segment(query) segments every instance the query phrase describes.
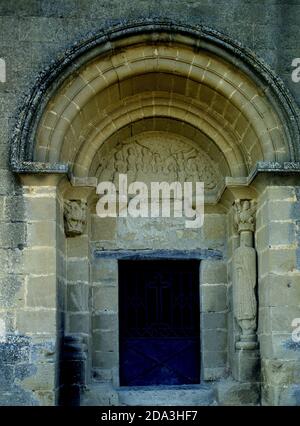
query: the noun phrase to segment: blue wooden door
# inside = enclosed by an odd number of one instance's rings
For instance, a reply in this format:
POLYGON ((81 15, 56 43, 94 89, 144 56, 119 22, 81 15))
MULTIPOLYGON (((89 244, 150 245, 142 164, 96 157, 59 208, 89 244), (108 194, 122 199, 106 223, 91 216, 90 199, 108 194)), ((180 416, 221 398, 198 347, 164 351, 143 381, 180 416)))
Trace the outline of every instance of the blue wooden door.
POLYGON ((199 262, 195 261, 153 260, 119 261, 119 298, 120 366, 120 384, 126 386, 165 385, 195 384, 200 382, 200 325, 199 302, 199 262))

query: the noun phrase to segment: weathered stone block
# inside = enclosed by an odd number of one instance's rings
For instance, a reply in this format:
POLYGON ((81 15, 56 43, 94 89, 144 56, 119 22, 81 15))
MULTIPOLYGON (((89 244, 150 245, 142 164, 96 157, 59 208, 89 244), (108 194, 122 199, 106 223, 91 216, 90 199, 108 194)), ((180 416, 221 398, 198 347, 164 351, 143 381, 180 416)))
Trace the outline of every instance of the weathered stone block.
POLYGON ((113 286, 96 286, 98 287, 93 287, 92 291, 93 295, 92 297, 93 305, 93 311, 101 311, 118 312, 118 288, 113 286))
POLYGON ((93 351, 93 366, 106 369, 115 367, 118 363, 118 354, 115 352, 94 351, 93 351))
POLYGON ((28 220, 43 220, 41 221, 53 220, 56 216, 56 199, 52 196, 48 196, 28 196, 24 197, 25 209, 28 220))
POLYGON ((297 222, 300 218, 300 202, 298 196, 297 198, 298 202, 297 200, 296 202, 292 204, 292 210, 290 216, 293 220, 297 223, 297 222))
POLYGON ((95 314, 92 317, 92 326, 93 330, 117 330, 118 326, 118 316, 116 313, 106 312, 103 312, 95 314))
POLYGON ((23 268, 25 273, 33 274, 38 275, 44 275, 42 274, 49 275, 55 273, 56 269, 56 252, 54 248, 34 247, 30 248, 25 248, 23 251, 23 268))
POLYGON ((229 380, 228 381, 220 382, 217 386, 218 402, 221 406, 252 405, 258 405, 260 401, 260 387, 258 383, 240 383, 229 380))
POLYGON ((82 400, 81 405, 86 406, 115 406, 120 405, 117 391, 111 385, 105 384, 99 384, 93 385, 88 387, 84 392, 82 396, 82 400))
POLYGON ((24 246, 26 241, 26 227, 25 223, 10 223, 2 222, 0 225, 0 248, 14 248, 20 246, 24 246))
POLYGON ((224 379, 228 374, 227 367, 223 366, 221 367, 205 367, 202 369, 201 378, 202 380, 206 381, 210 381, 214 382, 215 381, 219 381, 220 379, 224 379))
POLYGON ((268 240, 266 245, 272 246, 289 245, 295 243, 296 233, 295 226, 293 223, 285 222, 270 222, 268 226, 268 240))
POLYGON ((292 360, 300 360, 300 347, 298 343, 292 341, 292 327, 291 332, 287 333, 278 333, 272 335, 272 339, 273 353, 274 357, 283 359, 292 360))
POLYGON ((202 312, 200 316, 200 322, 203 330, 204 329, 210 329, 214 330, 219 329, 223 329, 223 330, 227 329, 227 313, 213 312, 202 312))
POLYGON ((258 335, 260 351, 262 359, 263 358, 272 358, 273 356, 273 349, 272 338, 271 334, 262 334, 258 335))
POLYGON ((112 379, 112 371, 111 369, 93 368, 92 373, 92 378, 100 382, 110 382, 112 379))
POLYGON ((57 346, 60 342, 62 338, 62 334, 57 333, 56 335, 48 335, 46 336, 42 334, 33 334, 30 338, 30 356, 31 362, 35 364, 40 363, 55 363, 57 359, 57 346))
POLYGON ((56 397, 57 392, 56 390, 54 391, 34 390, 33 393, 35 397, 39 402, 39 405, 42 406, 52 406, 56 405, 57 395, 56 397))
POLYGON ((204 224, 202 230, 202 234, 205 241, 213 241, 221 243, 223 243, 224 240, 226 235, 226 216, 224 215, 216 215, 212 214, 210 215, 206 215, 205 217, 204 224))
POLYGON ((29 337, 25 336, 21 336, 17 334, 6 334, 5 341, 0 341, 0 361, 2 366, 6 364, 13 365, 19 363, 28 363, 30 355, 30 341, 29 337))
POLYGON ((115 259, 98 259, 93 263, 92 272, 92 279, 94 283, 105 283, 109 282, 116 285, 118 281, 118 261, 115 259))
POLYGON ((36 221, 34 222, 29 222, 27 225, 27 241, 30 246, 44 246, 53 247, 56 242, 56 221, 36 221))
POLYGON ((22 275, 10 274, 5 276, 0 276, 0 305, 4 308, 15 308, 24 306, 25 302, 25 277, 22 275))
POLYGON ((289 361, 285 361, 278 359, 262 359, 261 365, 262 369, 262 375, 264 383, 274 386, 284 385, 293 382, 295 366, 294 362, 289 361))
POLYGON ((22 386, 25 388, 36 391, 39 390, 43 390, 54 391, 56 386, 56 368, 55 363, 40 363, 35 366, 35 371, 33 375, 26 377, 22 380, 22 386))
POLYGON ((300 385, 298 384, 289 384, 291 385, 282 386, 284 387, 280 389, 279 404, 277 405, 284 406, 300 406, 300 385))
POLYGON ((258 290, 259 288, 259 298, 260 306, 298 306, 300 298, 300 288, 299 284, 300 280, 300 276, 297 272, 295 275, 287 274, 271 274, 273 273, 267 275, 259 281, 258 290))
POLYGON ((271 315, 270 308, 268 307, 259 307, 258 318, 258 328, 257 330, 258 334, 269 334, 272 332, 271 315))
POLYGON ((268 200, 289 201, 294 201, 295 199, 295 191, 294 187, 290 186, 269 186, 266 191, 268 200))
POLYGON ((78 312, 83 311, 83 312, 88 311, 89 308, 88 303, 89 289, 89 285, 79 282, 75 284, 70 284, 70 282, 67 286, 67 307, 68 311, 78 312))
POLYGON ((268 273, 282 274, 295 271, 297 267, 296 250, 294 249, 282 249, 284 248, 277 249, 273 248, 265 251, 265 252, 258 256, 258 270, 260 277, 268 273))
POLYGON ((226 351, 227 349, 227 331, 221 330, 203 330, 201 337, 201 350, 204 351, 226 351))
POLYGON ((92 219, 92 235, 91 239, 94 241, 109 240, 115 240, 116 236, 116 225, 117 219, 115 218, 101 218, 93 214, 92 219))
MULTIPOLYGON (((4 216, 6 220, 13 221, 25 221, 25 207, 24 198, 20 196, 7 196, 6 198, 5 196, 4 216)), ((4 197, 0 199, 4 200, 4 197)), ((0 210, 1 212, 1 207, 0 210)))
POLYGON ((21 195, 22 191, 20 183, 18 176, 15 175, 8 170, 2 169, 0 169, 0 195, 21 195))
POLYGON ((55 274, 48 276, 33 276, 29 275, 27 279, 26 290, 26 306, 33 308, 41 307, 48 308, 56 308, 57 296, 57 284, 55 274))
POLYGON ((201 312, 221 312, 227 310, 227 286, 222 284, 218 285, 202 285, 200 289, 200 293, 202 294, 201 299, 201 312))
POLYGON ((55 335, 56 331, 56 312, 53 308, 53 310, 38 309, 40 310, 27 310, 19 310, 17 313, 17 321, 16 325, 18 330, 20 333, 31 334, 39 333, 44 334, 51 334, 55 335))
POLYGON ((234 355, 233 366, 233 375, 234 379, 240 382, 260 382, 260 358, 259 351, 253 350, 237 350, 234 355))
POLYGON ((5 208, 6 197, 4 196, 0 196, 0 220, 3 221, 6 219, 5 208))
POLYGON ((259 256, 260 254, 260 253, 268 247, 269 239, 268 227, 265 225, 263 225, 256 231, 255 236, 255 247, 258 253, 259 256))
POLYGON ((227 351, 223 351, 211 350, 213 351, 206 350, 208 351, 204 350, 201 352, 201 356, 202 364, 203 368, 209 368, 222 367, 226 366, 227 358, 227 351))
POLYGON ((2 323, 2 327, 4 325, 6 333, 15 333, 16 329, 15 324, 15 312, 13 311, 5 311, 0 314, 0 319, 2 323))
POLYGON ((300 306, 278 306, 270 308, 270 317, 272 333, 273 332, 287 333, 292 332, 293 328, 292 325, 292 321, 296 318, 300 318, 300 306))
POLYGON ((89 334, 90 332, 90 318, 88 313, 70 313, 68 314, 67 323, 68 331, 71 333, 82 333, 89 334))
POLYGON ((70 282, 81 282, 88 283, 89 281, 89 268, 90 270, 88 259, 82 259, 70 260, 70 258, 67 262, 67 280, 70 282))
POLYGON ((80 235, 73 238, 67 238, 66 241, 66 245, 67 253, 68 257, 72 258, 73 257, 78 258, 83 257, 87 258, 89 255, 89 240, 87 234, 82 234, 84 235, 80 235))
MULTIPOLYGON (((15 366, 10 364, 5 364, 1 358, 1 369, 0 384, 2 391, 14 390, 12 388, 15 378, 15 366)), ((2 351, 0 348, 0 356, 2 359, 2 351)))
POLYGON ((106 352, 117 352, 118 350, 118 336, 115 330, 102 330, 99 332, 94 332, 93 335, 93 346, 95 350, 98 350, 106 352))
POLYGON ((225 262, 221 261, 202 260, 200 264, 200 281, 201 285, 204 284, 213 284, 226 283, 227 281, 227 267, 225 262))
POLYGON ((265 224, 267 219, 269 221, 278 221, 276 220, 282 221, 291 219, 293 213, 294 207, 294 203, 291 201, 278 201, 280 200, 274 201, 270 200, 267 204, 267 209, 266 214, 263 218, 265 224))

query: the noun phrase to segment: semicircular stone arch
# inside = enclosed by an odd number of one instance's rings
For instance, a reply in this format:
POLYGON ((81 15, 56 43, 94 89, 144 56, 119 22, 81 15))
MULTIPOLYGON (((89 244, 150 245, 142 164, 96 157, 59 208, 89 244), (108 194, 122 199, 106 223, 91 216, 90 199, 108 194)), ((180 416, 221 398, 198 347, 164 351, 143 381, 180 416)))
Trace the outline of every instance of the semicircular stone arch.
MULTIPOLYGON (((148 131, 154 131, 156 122, 171 133, 180 135, 187 140, 191 140, 205 151, 211 151, 212 161, 222 162, 223 181, 228 177, 244 177, 249 175, 258 161, 273 161, 280 162, 298 160, 299 150, 292 131, 283 120, 284 115, 295 113, 288 110, 288 94, 283 92, 282 86, 275 88, 277 79, 261 64, 262 75, 269 72, 270 86, 267 91, 266 77, 259 74, 253 79, 253 70, 241 58, 249 60, 250 54, 215 32, 209 34, 209 29, 199 30, 179 27, 177 32, 170 35, 168 25, 160 24, 150 29, 146 26, 129 27, 124 33, 117 31, 93 41, 82 55, 77 52, 72 62, 73 74, 67 67, 53 83, 53 70, 48 74, 49 85, 44 91, 44 96, 39 105, 36 100, 33 109, 37 114, 31 116, 28 124, 23 115, 13 143, 12 164, 15 169, 22 169, 22 163, 30 162, 51 165, 67 164, 69 171, 76 177, 92 177, 101 162, 101 148, 117 135, 124 137, 147 121, 148 131)), ((33 104, 35 93, 29 103, 33 104)), ((256 62, 254 67, 259 70, 256 62)))

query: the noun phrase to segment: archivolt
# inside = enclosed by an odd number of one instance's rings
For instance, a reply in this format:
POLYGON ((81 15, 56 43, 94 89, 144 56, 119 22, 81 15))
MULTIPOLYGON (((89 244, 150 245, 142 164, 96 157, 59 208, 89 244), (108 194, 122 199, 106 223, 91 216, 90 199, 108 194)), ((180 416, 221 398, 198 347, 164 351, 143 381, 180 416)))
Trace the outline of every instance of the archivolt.
MULTIPOLYGON (((289 161, 299 158, 299 149, 291 143, 297 132, 296 112, 287 94, 265 66, 261 65, 262 76, 255 62, 257 75, 250 68, 248 64, 237 59, 243 49, 235 47, 235 53, 228 54, 234 43, 222 36, 207 29, 195 29, 161 23, 149 26, 129 27, 124 32, 117 30, 98 38, 82 55, 78 55, 72 66, 77 71, 73 74, 67 70, 45 91, 45 106, 39 108, 29 127, 21 127, 21 132, 15 137, 12 155, 12 163, 15 168, 25 161, 49 163, 68 163, 74 176, 89 176, 96 171, 100 147, 111 140, 117 134, 119 138, 139 127, 135 124, 145 121, 150 131, 158 122, 161 129, 168 127, 173 134, 180 130, 182 135, 201 145, 215 161, 222 163, 222 172, 232 176, 246 176, 258 160, 289 161), (32 149, 26 149, 24 138, 27 134, 27 145, 32 149), (271 85, 266 92, 267 79, 271 85), (34 143, 29 141, 34 134, 34 143)), ((242 55, 249 63, 250 53, 242 55)))

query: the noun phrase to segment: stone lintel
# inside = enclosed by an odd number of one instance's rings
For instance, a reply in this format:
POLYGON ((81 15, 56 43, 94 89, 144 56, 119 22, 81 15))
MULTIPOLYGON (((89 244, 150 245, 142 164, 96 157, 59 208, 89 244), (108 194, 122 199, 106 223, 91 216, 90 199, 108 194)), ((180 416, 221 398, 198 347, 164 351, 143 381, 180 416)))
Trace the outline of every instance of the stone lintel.
POLYGON ((218 260, 223 258, 223 254, 219 250, 205 249, 183 250, 170 249, 160 250, 153 250, 149 249, 139 250, 102 250, 96 249, 94 252, 94 257, 96 258, 116 259, 121 260, 139 260, 148 259, 157 260, 161 259, 172 260, 192 260, 213 259, 218 260))

